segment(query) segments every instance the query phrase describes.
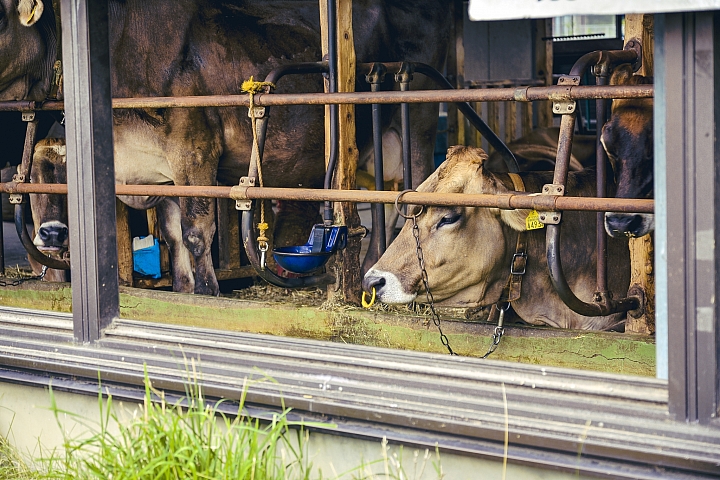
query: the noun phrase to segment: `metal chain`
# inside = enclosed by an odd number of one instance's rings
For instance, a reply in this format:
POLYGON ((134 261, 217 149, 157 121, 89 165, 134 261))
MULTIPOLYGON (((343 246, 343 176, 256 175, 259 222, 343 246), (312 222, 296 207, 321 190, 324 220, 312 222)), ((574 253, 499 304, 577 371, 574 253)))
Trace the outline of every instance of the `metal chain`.
POLYGON ((411 216, 413 224, 412 230, 416 243, 416 250, 422 278, 426 294, 427 302, 430 308, 433 322, 439 331, 441 342, 447 349, 451 355, 457 355, 452 349, 450 345, 447 336, 443 333, 439 316, 435 309, 433 296, 429 288, 428 276, 426 271, 422 248, 420 247, 419 228, 416 220, 416 216, 411 216))
POLYGON ((498 310, 499 314, 498 324, 495 328, 492 336, 492 340, 488 350, 480 359, 484 359, 494 352, 499 344, 501 339, 505 332, 504 329, 503 324, 505 312, 509 309, 511 303, 507 302, 504 308, 499 307, 500 302, 499 302, 493 306, 498 310))
POLYGON ((27 281, 32 280, 42 280, 46 274, 48 267, 45 265, 43 265, 40 275, 23 278, 16 279, 11 281, 7 281, 0 279, 0 287, 5 287, 12 286, 10 287, 18 286, 27 281))
MULTIPOLYGON (((404 190, 395 198, 395 208, 399 215, 408 220, 412 220, 412 230, 416 245, 416 251, 420 269, 422 281, 425 289, 427 304, 429 305, 433 321, 439 332, 441 341, 451 355, 458 355, 452 349, 450 345, 447 336, 443 333, 439 316, 435 310, 434 299, 429 287, 428 275, 425 266, 423 252, 420 244, 419 231, 419 227, 417 223, 417 219, 423 210, 410 214, 403 213, 399 206, 399 199, 406 193, 413 190, 404 190)), ((508 301, 504 307, 499 306, 501 302, 498 302, 495 306, 499 313, 498 325, 495 328, 492 337, 491 345, 485 355, 479 358, 485 359, 494 352, 499 344, 504 332, 503 322, 505 313, 510 308, 510 304, 508 301)))

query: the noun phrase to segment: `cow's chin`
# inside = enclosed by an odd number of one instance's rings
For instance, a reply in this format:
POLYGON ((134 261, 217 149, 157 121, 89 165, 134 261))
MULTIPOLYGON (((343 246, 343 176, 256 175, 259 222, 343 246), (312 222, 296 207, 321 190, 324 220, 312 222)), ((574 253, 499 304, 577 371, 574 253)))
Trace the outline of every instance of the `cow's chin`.
POLYGON ((62 258, 68 250, 66 246, 61 247, 49 246, 37 246, 38 251, 48 256, 55 258, 62 258))
POLYGON ((605 215, 605 229, 608 235, 614 238, 641 237, 654 231, 654 214, 630 214, 607 212, 605 215))

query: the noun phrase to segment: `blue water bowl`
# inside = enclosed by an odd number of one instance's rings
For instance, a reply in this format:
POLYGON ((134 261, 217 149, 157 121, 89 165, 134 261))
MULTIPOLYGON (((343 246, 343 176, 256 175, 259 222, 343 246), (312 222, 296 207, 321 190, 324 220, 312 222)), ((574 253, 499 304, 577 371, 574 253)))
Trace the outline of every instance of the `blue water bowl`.
POLYGON ((276 262, 287 271, 298 274, 305 274, 310 273, 324 266, 331 255, 338 249, 345 249, 347 242, 347 226, 327 226, 323 224, 315 224, 305 245, 273 248, 273 256, 276 262))
POLYGON ((273 256, 276 262, 284 269, 291 272, 301 274, 309 273, 322 267, 334 252, 312 252, 312 245, 302 245, 296 246, 280 247, 273 249, 273 256))

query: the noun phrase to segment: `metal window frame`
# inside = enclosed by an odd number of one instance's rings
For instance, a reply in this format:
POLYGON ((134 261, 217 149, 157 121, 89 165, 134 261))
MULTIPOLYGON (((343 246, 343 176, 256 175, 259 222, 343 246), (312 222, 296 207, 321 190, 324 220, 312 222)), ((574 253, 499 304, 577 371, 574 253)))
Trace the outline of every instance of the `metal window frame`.
POLYGON ((658 377, 668 378, 669 412, 679 420, 710 422, 717 417, 719 394, 718 311, 715 302, 718 291, 718 256, 716 252, 720 213, 720 189, 718 183, 720 176, 720 148, 715 130, 720 112, 720 93, 716 87, 720 84, 720 23, 717 12, 658 15, 655 22, 656 58, 655 81, 656 85, 655 116, 656 226, 658 289, 658 354, 658 377))
MULTIPOLYGON (((365 438, 382 438, 417 446, 440 446, 443 450, 502 460, 507 407, 510 437, 509 462, 614 478, 715 478, 720 472, 720 425, 712 421, 712 401, 717 399, 717 350, 702 358, 717 341, 710 331, 696 336, 696 307, 705 307, 717 284, 702 277, 706 254, 696 255, 694 239, 700 228, 688 211, 700 206, 718 224, 716 170, 708 187, 708 178, 685 175, 688 163, 700 170, 714 166, 715 143, 708 144, 705 130, 687 127, 713 121, 718 99, 711 109, 698 96, 693 109, 678 110, 677 99, 708 88, 706 78, 678 85, 678 69, 694 65, 701 39, 717 22, 713 14, 661 15, 655 27, 666 58, 662 63, 656 112, 666 142, 658 142, 662 181, 674 192, 712 188, 710 198, 697 194, 688 205, 663 199, 668 213, 660 219, 659 242, 665 249, 666 282, 670 381, 438 355, 162 325, 118 319, 119 303, 116 270, 112 129, 107 44, 107 2, 62 0, 66 66, 69 170, 68 177, 71 220, 81 227, 72 238, 74 315, 0 308, 0 380, 28 385, 49 385, 77 393, 97 394, 98 371, 105 387, 118 398, 140 399, 144 363, 156 387, 182 393, 184 357, 199 360, 206 394, 211 398, 239 398, 244 379, 268 374, 276 381, 252 383, 247 398, 258 417, 287 405, 299 417, 337 423, 334 432, 365 438), (685 112, 679 132, 671 131, 676 111, 685 112), (706 288, 685 304, 701 276, 706 288), (670 51, 677 39, 683 39, 684 51, 670 51), (683 158, 678 164, 664 159, 683 158), (698 159, 698 150, 709 155, 698 159)), ((720 50, 711 44, 714 70, 720 50)), ((713 249, 711 263, 718 269, 713 249)))

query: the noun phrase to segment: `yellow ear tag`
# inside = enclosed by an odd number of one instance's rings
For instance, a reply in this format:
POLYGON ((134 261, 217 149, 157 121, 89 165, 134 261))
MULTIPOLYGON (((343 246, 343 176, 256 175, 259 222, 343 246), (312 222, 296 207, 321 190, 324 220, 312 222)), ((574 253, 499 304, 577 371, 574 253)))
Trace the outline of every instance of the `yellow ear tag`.
POLYGON ((540 222, 539 217, 537 210, 532 209, 528 215, 525 220, 526 230, 531 230, 544 228, 544 224, 540 222))

